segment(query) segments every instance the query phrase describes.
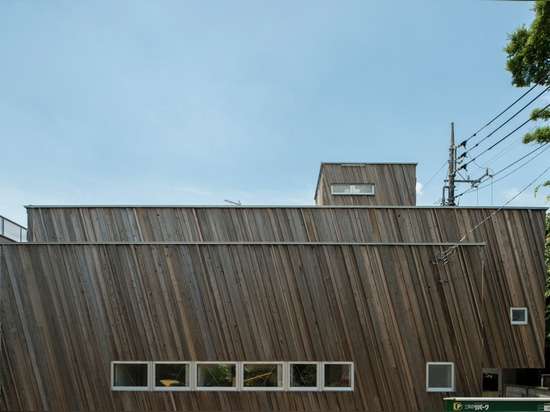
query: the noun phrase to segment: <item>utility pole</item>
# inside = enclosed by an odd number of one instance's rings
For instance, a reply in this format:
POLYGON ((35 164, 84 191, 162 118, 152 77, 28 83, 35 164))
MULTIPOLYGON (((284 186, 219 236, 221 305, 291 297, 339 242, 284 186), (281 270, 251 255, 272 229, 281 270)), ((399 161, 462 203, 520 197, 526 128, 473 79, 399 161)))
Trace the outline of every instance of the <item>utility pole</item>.
MULTIPOLYGON (((465 179, 456 179, 457 171, 463 168, 465 169, 465 164, 459 169, 457 169, 458 162, 457 161, 457 149, 461 147, 466 147, 466 140, 457 146, 455 146, 454 137, 454 123, 451 123, 449 152, 448 167, 448 173, 447 178, 444 182, 448 183, 443 187, 443 191, 441 205, 444 206, 456 206, 456 198, 455 193, 456 183, 470 183, 472 187, 476 187, 487 177, 491 178, 493 176, 489 172, 487 168, 485 172, 480 178, 473 180, 469 176, 465 179)), ((459 157, 461 159, 464 155, 464 154, 459 157)))
POLYGON ((448 186, 448 199, 445 205, 451 206, 455 206, 455 187, 456 165, 456 147, 454 141, 454 123, 451 123, 450 138, 448 169, 448 180, 447 178, 448 186))

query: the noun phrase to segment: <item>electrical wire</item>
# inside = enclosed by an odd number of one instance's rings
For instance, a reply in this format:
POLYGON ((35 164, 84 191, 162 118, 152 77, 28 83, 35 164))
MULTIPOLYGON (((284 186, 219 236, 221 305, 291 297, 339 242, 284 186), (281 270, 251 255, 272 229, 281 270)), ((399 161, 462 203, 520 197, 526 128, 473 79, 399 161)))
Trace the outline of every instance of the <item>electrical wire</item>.
MULTIPOLYGON (((488 165, 500 158, 518 144, 517 143, 512 145, 498 153, 489 160, 484 167, 475 162, 478 158, 492 150, 531 121, 535 121, 531 117, 502 138, 472 158, 472 150, 480 146, 480 144, 500 130, 528 107, 550 89, 550 83, 545 83, 550 75, 550 71, 536 82, 523 94, 480 129, 466 140, 459 144, 456 148, 463 147, 465 151, 458 159, 461 166, 457 168, 457 162, 455 157, 455 174, 458 174, 464 181, 472 183, 472 187, 464 192, 455 197, 455 199, 475 189, 484 188, 488 186, 479 186, 484 177, 494 177, 520 162, 534 153, 541 149, 540 147, 510 164, 495 174, 489 175, 488 172, 481 178, 476 181, 470 181, 469 176, 465 180, 459 171, 466 170, 469 165, 473 164, 477 166, 476 172, 482 169, 488 170, 488 165), (529 94, 538 86, 546 86, 542 92, 541 92, 520 109, 472 147, 467 149, 466 144, 483 130, 489 126, 529 94), (467 161, 463 160, 467 155, 471 159, 467 161)), ((498 181, 508 176, 527 164, 533 159, 537 157, 547 149, 547 147, 538 154, 524 164, 521 165, 509 173, 497 180, 498 181)), ((543 110, 550 108, 549 103, 543 110)), ((491 184, 495 183, 494 179, 491 184)))
POLYGON ((500 117, 521 100, 544 81, 550 76, 550 71, 538 81, 531 87, 521 96, 517 99, 511 104, 492 119, 485 125, 476 132, 471 136, 460 144, 461 145, 465 146, 468 141, 477 136, 477 134, 487 127, 500 117))
MULTIPOLYGON (((511 167, 519 162, 537 151, 542 149, 544 147, 542 151, 528 161, 518 167, 507 174, 492 182, 495 183, 507 177, 526 165, 530 163, 529 162, 538 157, 546 151, 550 146, 546 145, 538 147, 529 153, 525 155, 519 159, 515 162, 507 166, 494 174, 493 173, 493 177, 498 175, 511 167)), ((488 185, 478 187, 481 189, 488 187, 488 185)))
MULTIPOLYGON (((531 117, 523 123, 507 135, 495 143, 487 149, 485 150, 487 151, 492 150, 495 146, 499 144, 504 140, 514 133, 529 122, 534 120, 531 117)), ((542 110, 545 110, 550 107, 550 102, 549 104, 545 106, 542 110)))
POLYGON ((514 141, 509 145, 507 147, 503 148, 501 152, 497 153, 491 158, 486 162, 488 166, 489 165, 498 160, 519 146, 521 146, 524 144, 518 139, 514 141))
MULTIPOLYGON (((474 162, 481 156, 491 150, 496 146, 501 143, 507 138, 523 127, 528 123, 534 120, 530 117, 511 132, 506 135, 488 148, 483 151, 469 161, 462 165, 458 170, 466 169, 468 165, 474 162)), ((529 104, 524 107, 491 133, 485 138, 478 143, 471 149, 467 150, 467 154, 468 153, 482 142, 492 135, 516 116, 527 107, 535 101, 533 99, 529 104)), ((543 108, 544 110, 550 107, 550 103, 543 108)), ((550 89, 550 86, 543 91, 543 93, 550 89)), ((537 96, 537 98, 540 97, 542 93, 537 96)), ((478 167, 480 166, 476 164, 478 167)))
POLYGON ((428 186, 439 173, 448 163, 448 161, 445 161, 442 165, 428 181, 422 188, 422 190, 421 192, 428 186))
POLYGON ((544 174, 550 170, 550 166, 540 174, 526 186, 503 205, 497 209, 484 219, 468 231, 458 242, 436 256, 436 260, 431 262, 433 264, 446 264, 454 258, 455 252, 458 247, 468 236, 494 216, 497 213, 509 204, 532 185, 541 178, 544 174))
POLYGON ((533 99, 525 105, 512 116, 509 118, 503 123, 470 149, 471 150, 478 146, 484 141, 490 137, 508 123, 539 98, 550 89, 550 86, 548 86, 540 93, 533 99))
MULTIPOLYGON (((498 182, 509 176, 528 164, 529 162, 538 157, 546 151, 550 146, 550 145, 546 144, 539 146, 533 150, 497 172, 492 174, 490 177, 493 178, 513 166, 530 156, 538 151, 540 151, 537 155, 533 157, 526 162, 516 168, 509 173, 503 176, 496 180, 492 180, 491 184, 498 182)), ((491 185, 485 185, 483 186, 474 186, 455 196, 457 198, 471 192, 475 189, 477 190, 486 188, 491 185)))
POLYGON ((509 144, 507 147, 503 148, 500 152, 496 153, 493 157, 487 160, 484 167, 479 165, 475 163, 478 168, 472 171, 470 174, 475 175, 479 173, 483 173, 488 167, 503 157, 508 154, 519 146, 523 146, 521 140, 517 139, 509 144))

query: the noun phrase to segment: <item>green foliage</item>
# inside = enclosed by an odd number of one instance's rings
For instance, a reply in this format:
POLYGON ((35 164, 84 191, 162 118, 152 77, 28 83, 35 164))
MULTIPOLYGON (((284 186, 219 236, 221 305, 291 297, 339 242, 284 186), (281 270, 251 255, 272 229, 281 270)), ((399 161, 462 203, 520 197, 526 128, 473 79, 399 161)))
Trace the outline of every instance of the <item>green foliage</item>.
POLYGON ((516 29, 513 33, 508 35, 508 43, 504 49, 508 55, 506 63, 506 68, 512 75, 512 83, 518 87, 525 87, 534 84, 550 84, 550 79, 548 75, 550 72, 550 2, 543 0, 537 0, 534 4, 535 17, 528 29, 523 25, 516 29))
POLYGON ((528 143, 535 142, 541 144, 550 142, 550 126, 541 126, 536 128, 531 132, 526 133, 522 138, 522 142, 526 144, 528 143))
MULTIPOLYGON (((506 69, 512 74, 512 84, 518 87, 526 87, 532 84, 541 85, 550 85, 550 1, 542 0, 536 0, 533 9, 535 16, 528 29, 523 25, 508 35, 508 43, 504 49, 507 54, 506 69)), ((542 125, 527 133, 522 137, 522 142, 526 144, 531 143, 546 144, 550 142, 550 126, 542 125)), ((550 121, 550 108, 534 109, 531 113, 530 120, 535 121, 550 121)), ((535 194, 542 187, 550 187, 550 180, 536 187, 535 194)))
POLYGON ((550 120, 550 109, 546 108, 544 109, 536 108, 531 112, 530 119, 533 120, 550 120))
MULTIPOLYGON (((550 181, 547 181, 541 184, 536 186, 534 190, 535 195, 535 197, 541 187, 550 187, 550 181)), ((545 199, 546 201, 550 201, 550 195, 547 195, 545 199)), ((548 231, 548 228, 547 229, 548 231)))

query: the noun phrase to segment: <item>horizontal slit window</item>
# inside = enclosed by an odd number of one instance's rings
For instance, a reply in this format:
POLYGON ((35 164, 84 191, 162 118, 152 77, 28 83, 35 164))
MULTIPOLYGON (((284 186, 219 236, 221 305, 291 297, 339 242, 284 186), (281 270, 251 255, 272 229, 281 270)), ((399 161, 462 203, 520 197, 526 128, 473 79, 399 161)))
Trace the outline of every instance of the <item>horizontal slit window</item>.
POLYGON ((334 195, 374 195, 374 184, 367 183, 347 184, 339 183, 341 184, 331 184, 331 193, 334 195))

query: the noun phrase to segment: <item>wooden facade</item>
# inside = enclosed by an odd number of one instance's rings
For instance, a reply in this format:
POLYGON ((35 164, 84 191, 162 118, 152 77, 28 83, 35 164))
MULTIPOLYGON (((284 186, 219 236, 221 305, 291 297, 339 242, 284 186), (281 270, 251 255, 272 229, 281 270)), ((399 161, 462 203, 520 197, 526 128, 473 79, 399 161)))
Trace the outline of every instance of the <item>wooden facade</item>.
POLYGON ((395 206, 332 206, 302 207, 122 207, 28 207, 28 243, 0 244, 1 340, 0 410, 119 410, 352 411, 443 410, 445 396, 481 396, 483 368, 539 368, 544 366, 545 307, 544 208, 466 208, 395 206), (113 361, 266 362, 353 362, 353 390, 271 391, 112 391, 111 366, 113 361), (453 362, 456 386, 452 392, 426 391, 426 362, 453 362), (511 325, 509 312, 512 307, 526 308, 529 316, 527 325, 511 325))
POLYGON ((408 163, 322 163, 315 195, 315 204, 320 206, 324 205, 341 206, 347 205, 360 206, 416 206, 416 164, 408 163), (333 184, 372 184, 373 193, 361 196, 343 195, 334 194, 332 188, 333 184))

